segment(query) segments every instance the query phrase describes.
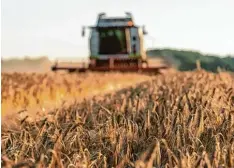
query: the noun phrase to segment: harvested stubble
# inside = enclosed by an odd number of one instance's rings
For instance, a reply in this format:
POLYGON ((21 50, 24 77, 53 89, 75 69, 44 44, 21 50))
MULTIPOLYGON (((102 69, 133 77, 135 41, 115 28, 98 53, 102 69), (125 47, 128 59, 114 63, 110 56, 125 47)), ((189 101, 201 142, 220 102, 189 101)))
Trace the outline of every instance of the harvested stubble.
POLYGON ((158 76, 149 81, 133 87, 111 94, 101 97, 94 97, 92 100, 74 104, 68 108, 61 108, 54 111, 49 115, 39 121, 31 122, 26 119, 22 120, 14 127, 2 126, 2 154, 13 161, 5 161, 5 164, 13 162, 22 162, 27 161, 27 164, 50 167, 146 167, 180 167, 184 168, 207 167, 234 167, 234 80, 230 74, 224 73, 214 74, 201 71, 195 71, 158 76))

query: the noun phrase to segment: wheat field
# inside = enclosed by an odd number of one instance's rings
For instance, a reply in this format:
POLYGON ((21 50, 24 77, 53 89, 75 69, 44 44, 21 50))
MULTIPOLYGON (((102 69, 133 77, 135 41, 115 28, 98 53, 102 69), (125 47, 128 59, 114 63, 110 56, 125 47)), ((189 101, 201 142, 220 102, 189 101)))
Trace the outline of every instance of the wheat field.
POLYGON ((16 73, 2 73, 1 83, 2 85, 1 94, 2 92, 2 117, 13 113, 13 115, 17 112, 24 110, 34 113, 36 112, 45 113, 55 108, 59 107, 66 102, 66 104, 71 103, 75 100, 81 101, 85 98, 89 98, 95 95, 98 95, 113 91, 130 85, 144 81, 149 79, 149 77, 145 75, 135 74, 137 73, 132 74, 128 73, 124 74, 116 73, 105 73, 107 74, 99 73, 71 74, 63 73, 16 73))
POLYGON ((8 74, 3 75, 2 82, 2 104, 6 103, 17 107, 21 105, 42 104, 45 99, 56 100, 56 93, 61 96, 61 92, 68 99, 78 97, 79 89, 87 90, 87 84, 94 86, 82 94, 89 93, 99 86, 106 86, 102 83, 112 82, 116 85, 120 78, 131 83, 123 89, 112 91, 102 95, 98 92, 92 97, 83 101, 75 101, 66 106, 62 103, 58 107, 43 114, 38 113, 34 119, 30 119, 31 111, 21 111, 19 116, 11 123, 2 123, 2 165, 6 167, 16 166, 41 167, 104 167, 134 167, 138 168, 167 167, 189 168, 202 167, 234 167, 234 77, 229 73, 222 72, 215 74, 200 70, 188 72, 173 72, 162 75, 152 76, 141 76, 129 74, 129 76, 110 74, 92 74, 76 77, 72 76, 60 77, 60 81, 47 75, 32 76, 14 74, 15 78, 8 74), (49 91, 51 88, 60 92, 49 91), (133 86, 134 80, 137 84, 133 86), (10 80, 13 84, 9 85, 10 80), (25 95, 20 97, 16 95, 25 95))

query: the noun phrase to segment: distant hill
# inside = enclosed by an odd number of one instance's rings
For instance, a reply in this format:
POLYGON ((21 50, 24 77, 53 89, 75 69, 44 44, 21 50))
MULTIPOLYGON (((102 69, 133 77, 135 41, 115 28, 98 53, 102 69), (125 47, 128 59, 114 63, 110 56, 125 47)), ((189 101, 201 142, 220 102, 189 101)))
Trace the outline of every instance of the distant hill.
POLYGON ((234 72, 234 56, 229 56, 223 57, 216 55, 205 55, 199 52, 195 51, 178 50, 172 49, 152 49, 154 50, 149 50, 147 51, 147 55, 152 58, 160 58, 164 59, 167 63, 173 66, 179 70, 184 71, 196 69, 196 60, 200 60, 201 67, 206 70, 208 71, 217 72, 217 69, 220 68, 224 70, 230 71, 234 72))

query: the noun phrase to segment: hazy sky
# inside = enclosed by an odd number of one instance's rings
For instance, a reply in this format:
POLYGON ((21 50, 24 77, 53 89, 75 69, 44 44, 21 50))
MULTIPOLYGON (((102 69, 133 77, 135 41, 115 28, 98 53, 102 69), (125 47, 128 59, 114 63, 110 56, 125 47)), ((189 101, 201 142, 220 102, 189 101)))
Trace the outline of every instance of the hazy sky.
POLYGON ((145 25, 151 37, 145 36, 146 48, 157 47, 166 47, 198 50, 205 53, 210 53, 226 55, 227 54, 234 54, 234 0, 115 0, 23 0, 2 0, 2 57, 19 56, 23 56, 27 55, 32 56, 47 55, 52 58, 63 56, 88 56, 88 35, 85 39, 81 37, 81 29, 82 25, 91 25, 95 24, 98 12, 106 12, 109 16, 124 15, 125 10, 133 13, 136 24, 145 25))

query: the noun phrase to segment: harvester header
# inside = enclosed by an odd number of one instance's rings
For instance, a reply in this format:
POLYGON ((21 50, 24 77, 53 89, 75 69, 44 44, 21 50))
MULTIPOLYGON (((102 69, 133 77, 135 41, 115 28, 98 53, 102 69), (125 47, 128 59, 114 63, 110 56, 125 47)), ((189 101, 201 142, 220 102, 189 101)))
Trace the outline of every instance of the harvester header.
POLYGON ((130 71, 134 72, 143 71, 157 72, 158 70, 167 68, 166 66, 156 67, 149 67, 147 58, 144 46, 143 36, 147 34, 143 25, 142 27, 135 25, 131 12, 125 12, 126 16, 122 17, 107 17, 105 13, 100 13, 98 16, 97 21, 95 26, 87 26, 82 28, 82 36, 85 37, 85 28, 90 28, 89 45, 90 54, 89 57, 89 62, 88 67, 60 67, 56 63, 52 68, 53 71, 60 70, 67 70, 70 72, 76 71, 80 72, 91 71, 121 71, 123 72, 130 71))

